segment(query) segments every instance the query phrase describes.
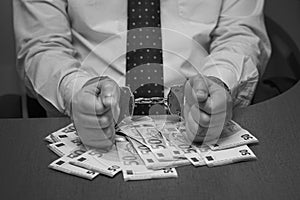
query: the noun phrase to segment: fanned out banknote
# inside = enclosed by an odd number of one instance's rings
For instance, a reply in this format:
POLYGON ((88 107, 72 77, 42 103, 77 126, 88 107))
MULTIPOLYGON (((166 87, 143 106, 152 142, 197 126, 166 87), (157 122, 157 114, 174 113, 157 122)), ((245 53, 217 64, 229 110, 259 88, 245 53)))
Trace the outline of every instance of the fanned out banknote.
POLYGON ((109 152, 98 149, 86 148, 80 139, 73 124, 70 124, 48 135, 44 140, 48 142, 47 147, 60 157, 58 159, 49 164, 49 168, 62 172, 91 180, 100 174, 109 177, 113 177, 121 171, 125 181, 164 178, 178 178, 176 168, 188 165, 192 165, 196 167, 203 166, 211 167, 230 164, 243 161, 255 160, 256 156, 248 146, 248 144, 258 143, 258 139, 234 121, 229 121, 225 126, 219 139, 202 145, 191 143, 186 137, 186 133, 184 121, 177 116, 164 116, 152 118, 148 116, 141 117, 127 118, 120 123, 116 129, 117 136, 116 143, 109 152))

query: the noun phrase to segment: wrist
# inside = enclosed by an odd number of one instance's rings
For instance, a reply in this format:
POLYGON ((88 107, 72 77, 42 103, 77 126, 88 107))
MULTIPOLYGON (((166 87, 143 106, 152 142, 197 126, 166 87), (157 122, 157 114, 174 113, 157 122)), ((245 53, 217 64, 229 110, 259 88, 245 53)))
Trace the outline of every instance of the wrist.
POLYGON ((206 76, 208 79, 214 82, 222 87, 230 94, 231 94, 231 92, 227 84, 225 83, 220 79, 214 76, 206 76))

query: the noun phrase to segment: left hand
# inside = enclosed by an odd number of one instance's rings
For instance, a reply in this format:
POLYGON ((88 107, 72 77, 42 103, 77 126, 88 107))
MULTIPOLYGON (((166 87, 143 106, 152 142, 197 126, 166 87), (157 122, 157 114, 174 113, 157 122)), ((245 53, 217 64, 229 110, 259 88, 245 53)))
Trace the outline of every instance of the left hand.
POLYGON ((232 100, 231 96, 224 83, 219 79, 215 77, 209 77, 198 75, 189 79, 186 83, 184 89, 185 100, 184 105, 183 112, 185 120, 188 139, 192 142, 202 142, 214 140, 219 138, 221 134, 223 128, 226 122, 232 118, 232 100))

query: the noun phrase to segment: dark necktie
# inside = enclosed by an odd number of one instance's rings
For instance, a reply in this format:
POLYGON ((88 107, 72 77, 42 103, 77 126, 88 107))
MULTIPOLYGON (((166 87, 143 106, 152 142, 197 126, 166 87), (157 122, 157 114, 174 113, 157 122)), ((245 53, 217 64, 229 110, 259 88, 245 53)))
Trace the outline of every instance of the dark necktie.
MULTIPOLYGON (((162 46, 161 38, 160 5, 160 0, 128 0, 128 25, 127 42, 126 65, 126 85, 130 87, 136 100, 145 98, 149 99, 154 98, 164 98, 163 73, 162 46)), ((154 105, 148 104, 136 104, 134 111, 134 115, 149 115, 149 108, 154 105)), ((164 114, 160 105, 160 107, 152 114, 164 114)))

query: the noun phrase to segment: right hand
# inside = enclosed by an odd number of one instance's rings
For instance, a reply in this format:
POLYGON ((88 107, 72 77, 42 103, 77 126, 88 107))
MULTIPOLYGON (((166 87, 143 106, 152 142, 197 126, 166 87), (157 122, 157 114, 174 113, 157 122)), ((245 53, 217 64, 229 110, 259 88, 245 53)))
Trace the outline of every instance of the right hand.
POLYGON ((87 82, 78 93, 75 94, 72 100, 71 111, 71 115, 80 138, 84 145, 91 147, 100 149, 105 150, 109 150, 115 142, 115 123, 119 116, 120 110, 119 105, 120 93, 120 89, 117 83, 113 80, 107 77, 93 79, 87 82))

